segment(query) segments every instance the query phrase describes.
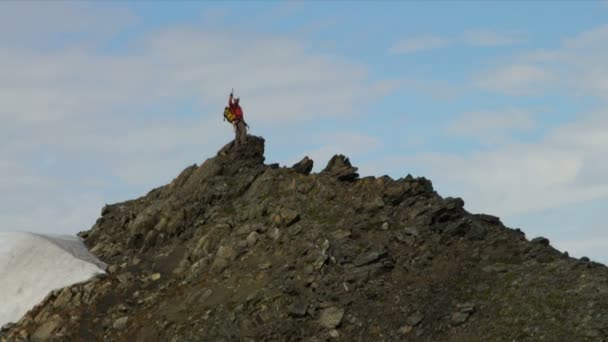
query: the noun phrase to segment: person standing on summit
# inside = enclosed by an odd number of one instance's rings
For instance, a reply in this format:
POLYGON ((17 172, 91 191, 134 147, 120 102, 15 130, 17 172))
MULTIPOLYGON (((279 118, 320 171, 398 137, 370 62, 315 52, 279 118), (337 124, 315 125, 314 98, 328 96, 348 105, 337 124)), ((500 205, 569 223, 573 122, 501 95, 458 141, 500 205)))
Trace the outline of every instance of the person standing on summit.
POLYGON ((239 103, 240 101, 239 97, 234 97, 232 91, 229 98, 228 108, 233 115, 234 119, 232 123, 235 129, 235 146, 239 146, 245 144, 247 135, 246 126, 243 116, 243 111, 239 103))

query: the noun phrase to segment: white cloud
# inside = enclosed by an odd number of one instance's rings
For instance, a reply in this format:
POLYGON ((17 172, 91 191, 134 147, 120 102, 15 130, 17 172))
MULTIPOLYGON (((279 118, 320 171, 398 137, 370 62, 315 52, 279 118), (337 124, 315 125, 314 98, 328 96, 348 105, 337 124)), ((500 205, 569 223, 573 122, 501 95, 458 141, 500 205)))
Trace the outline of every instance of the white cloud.
POLYGON ((424 36, 412 37, 396 42, 389 50, 390 53, 397 54, 405 54, 441 48, 447 47, 451 43, 449 39, 444 38, 437 36, 427 35, 429 36, 424 36))
POLYGON ((400 89, 423 94, 431 97, 432 99, 445 101, 448 100, 452 100, 460 96, 468 90, 468 86, 464 85, 456 84, 441 80, 433 79, 403 79, 398 82, 400 89))
POLYGON ((608 25, 603 25, 593 29, 583 32, 574 37, 565 38, 562 43, 563 47, 567 49, 581 49, 594 48, 605 49, 606 45, 604 44, 608 44, 608 25))
POLYGON ((51 49, 68 41, 77 41, 81 44, 88 45, 105 39, 136 21, 136 18, 120 6, 96 6, 83 2, 58 1, 48 2, 41 1, 31 2, 7 1, 2 3, 2 11, 0 11, 0 41, 4 47, 9 46, 31 48, 34 43, 38 49, 51 49))
POLYGON ((509 95, 534 95, 541 94, 556 77, 549 71, 537 66, 529 64, 510 64, 491 71, 482 73, 475 78, 475 85, 480 89, 503 92, 509 95))
POLYGON ((508 138, 507 135, 512 132, 525 132, 530 131, 537 125, 532 112, 515 108, 510 108, 502 111, 480 111, 465 113, 449 124, 447 128, 448 132, 458 136, 472 137, 487 142, 495 143, 500 142, 506 142, 508 138))
POLYGON ((426 35, 409 37, 399 41, 389 48, 389 52, 395 54, 405 54, 456 46, 491 47, 513 45, 526 42, 521 33, 517 32, 500 32, 488 29, 472 29, 464 31, 460 36, 446 36, 426 35))
POLYGON ((603 25, 568 38, 563 39, 559 47, 554 49, 540 49, 526 52, 513 57, 513 61, 477 75, 472 82, 482 89, 512 95, 527 95, 551 92, 566 93, 573 96, 593 96, 608 101, 608 67, 605 62, 608 58, 608 25, 603 25))
POLYGON ((490 47, 495 46, 502 46, 519 44, 525 42, 525 40, 520 32, 511 32, 505 33, 487 29, 477 29, 475 30, 468 30, 464 32, 461 39, 465 44, 473 46, 486 46, 490 47))

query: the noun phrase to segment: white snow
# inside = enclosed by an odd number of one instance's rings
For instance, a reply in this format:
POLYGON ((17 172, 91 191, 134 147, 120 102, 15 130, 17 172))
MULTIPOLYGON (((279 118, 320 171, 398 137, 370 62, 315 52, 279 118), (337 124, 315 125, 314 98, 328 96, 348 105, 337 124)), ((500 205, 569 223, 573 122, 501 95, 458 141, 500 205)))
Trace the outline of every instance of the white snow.
POLYGON ((43 300, 51 291, 85 281, 96 275, 104 273, 106 265, 97 259, 90 253, 80 238, 76 236, 55 236, 16 232, 0 232, 0 327, 10 322, 17 322, 25 313, 43 300))

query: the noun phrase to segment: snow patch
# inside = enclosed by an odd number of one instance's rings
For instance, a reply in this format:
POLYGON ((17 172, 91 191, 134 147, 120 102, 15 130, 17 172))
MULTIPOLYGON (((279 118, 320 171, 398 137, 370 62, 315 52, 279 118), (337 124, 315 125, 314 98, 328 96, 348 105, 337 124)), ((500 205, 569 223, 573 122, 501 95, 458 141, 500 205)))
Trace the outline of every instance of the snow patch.
POLYGON ((81 239, 76 236, 56 236, 17 232, 0 232, 0 327, 11 322, 17 322, 24 314, 42 301, 51 291, 85 281, 97 275, 105 273, 106 265, 89 252, 81 239))

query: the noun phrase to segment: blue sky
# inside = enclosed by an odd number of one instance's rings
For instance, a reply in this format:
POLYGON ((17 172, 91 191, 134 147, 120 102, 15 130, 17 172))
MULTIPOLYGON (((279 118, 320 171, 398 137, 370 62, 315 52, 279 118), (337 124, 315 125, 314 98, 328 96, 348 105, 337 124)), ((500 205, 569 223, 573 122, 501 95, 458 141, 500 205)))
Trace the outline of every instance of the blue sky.
POLYGON ((397 178, 410 174, 430 178, 441 195, 463 197, 468 211, 499 215, 508 226, 522 228, 530 238, 545 235, 560 249, 608 263, 608 235, 601 213, 608 201, 607 162, 603 160, 608 148, 608 66, 608 3, 604 1, 566 2, 557 1, 309 2, 182 2, 4 2, 0 4, 0 159, 0 230, 25 230, 69 234, 91 227, 104 204, 133 198, 171 180, 186 166, 204 161, 232 138, 231 127, 221 121, 221 112, 231 87, 239 94, 253 133, 267 138, 267 161, 290 165, 306 155, 313 157, 318 171, 335 153, 345 153, 364 175, 388 175, 397 178))

